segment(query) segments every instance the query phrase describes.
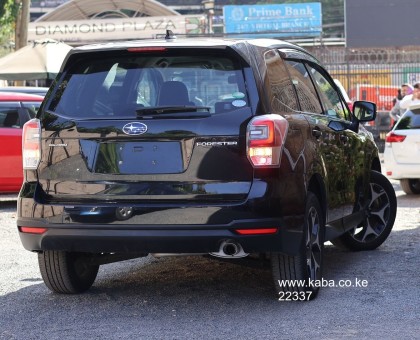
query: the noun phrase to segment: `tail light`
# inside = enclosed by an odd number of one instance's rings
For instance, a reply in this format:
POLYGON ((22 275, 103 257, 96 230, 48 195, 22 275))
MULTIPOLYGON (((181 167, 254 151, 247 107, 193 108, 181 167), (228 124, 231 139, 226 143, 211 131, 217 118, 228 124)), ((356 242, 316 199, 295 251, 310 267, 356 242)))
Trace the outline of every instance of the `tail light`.
POLYGON ((247 129, 247 154, 248 158, 254 167, 278 167, 280 164, 280 159, 288 128, 288 123, 286 119, 278 115, 270 114, 255 117, 249 122, 247 129))
POLYGON ((391 131, 386 136, 385 142, 390 143, 397 143, 402 142, 404 141, 406 137, 405 135, 401 135, 395 134, 395 133, 391 131))
POLYGON ((273 234, 277 233, 278 229, 279 228, 262 228, 260 229, 235 229, 236 232, 241 235, 256 235, 273 234))
POLYGON ((41 132, 40 121, 37 119, 32 119, 24 124, 23 128, 22 139, 22 149, 23 169, 36 169, 39 165, 41 153, 40 154, 41 145, 40 130, 41 132))
POLYGON ((46 232, 47 230, 47 228, 35 227, 18 227, 20 232, 24 233, 37 234, 42 234, 46 232))

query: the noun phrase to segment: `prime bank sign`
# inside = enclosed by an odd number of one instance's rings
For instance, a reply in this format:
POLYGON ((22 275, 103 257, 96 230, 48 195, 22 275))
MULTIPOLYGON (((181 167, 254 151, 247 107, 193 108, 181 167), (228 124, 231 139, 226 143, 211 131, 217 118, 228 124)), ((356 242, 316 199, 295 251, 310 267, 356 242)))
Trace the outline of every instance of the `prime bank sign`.
POLYGON ((155 38, 157 34, 163 35, 168 28, 176 34, 187 35, 201 34, 205 32, 206 24, 206 17, 201 15, 191 16, 180 16, 151 17, 116 19, 106 19, 67 21, 35 22, 29 23, 28 34, 28 40, 32 41, 44 38, 50 38, 66 42, 81 42, 96 41, 136 39, 155 38))
POLYGON ((289 4, 267 5, 252 5, 230 6, 224 6, 223 10, 225 26, 225 33, 232 34, 268 34, 285 37, 302 36, 319 36, 322 32, 322 20, 321 3, 305 3, 303 4, 289 4))

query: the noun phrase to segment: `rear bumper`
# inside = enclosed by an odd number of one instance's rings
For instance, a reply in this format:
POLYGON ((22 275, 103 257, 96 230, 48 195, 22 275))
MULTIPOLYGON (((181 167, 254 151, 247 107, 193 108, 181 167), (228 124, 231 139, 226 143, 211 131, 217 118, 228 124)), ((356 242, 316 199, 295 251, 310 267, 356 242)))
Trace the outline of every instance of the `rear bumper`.
POLYGON ((384 154, 384 163, 386 171, 387 176, 392 179, 401 179, 410 178, 415 179, 420 178, 420 164, 410 163, 401 163, 397 162, 392 154, 392 150, 386 147, 384 154))
POLYGON ((80 202, 76 205, 48 204, 42 202, 37 193, 36 184, 26 184, 23 188, 18 199, 17 227, 27 227, 46 228, 45 232, 41 234, 19 232, 24 247, 31 251, 56 250, 98 253, 103 252, 178 253, 197 253, 218 252, 221 244, 227 240, 238 242, 246 252, 281 252, 292 255, 297 253, 301 244, 304 214, 304 188, 298 191, 296 187, 286 188, 291 179, 286 177, 287 181, 254 181, 247 198, 242 201, 230 202, 222 199, 217 202, 157 201, 103 202, 95 206, 80 202), (278 232, 271 234, 244 235, 238 233, 236 229, 265 229, 276 228, 278 232), (130 207, 130 213, 123 216, 117 216, 117 210, 121 208, 121 204, 130 207))
POLYGON ((179 225, 175 227, 161 226, 144 226, 140 228, 131 226, 118 225, 118 229, 99 225, 93 226, 73 225, 69 226, 45 224, 33 221, 18 220, 18 226, 26 226, 39 227, 48 229, 42 234, 35 234, 18 231, 24 248, 31 251, 57 250, 98 253, 103 252, 107 253, 112 252, 173 253, 200 253, 217 252, 223 242, 229 240, 239 243, 247 253, 258 252, 281 252, 289 254, 297 254, 298 247, 301 243, 302 233, 297 231, 287 231, 281 227, 282 221, 276 220, 240 221, 227 226, 179 225), (249 228, 267 228, 276 226, 279 230, 274 234, 252 235, 240 235, 234 230, 249 228))

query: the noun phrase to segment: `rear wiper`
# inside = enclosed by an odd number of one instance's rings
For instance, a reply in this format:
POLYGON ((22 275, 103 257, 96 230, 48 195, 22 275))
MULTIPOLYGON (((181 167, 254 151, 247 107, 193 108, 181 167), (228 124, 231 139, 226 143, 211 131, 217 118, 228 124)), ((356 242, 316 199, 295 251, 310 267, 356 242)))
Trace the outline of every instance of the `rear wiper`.
POLYGON ((154 107, 148 107, 140 108, 136 110, 137 115, 157 115, 170 113, 185 112, 210 112, 210 107, 202 106, 156 106, 154 107))

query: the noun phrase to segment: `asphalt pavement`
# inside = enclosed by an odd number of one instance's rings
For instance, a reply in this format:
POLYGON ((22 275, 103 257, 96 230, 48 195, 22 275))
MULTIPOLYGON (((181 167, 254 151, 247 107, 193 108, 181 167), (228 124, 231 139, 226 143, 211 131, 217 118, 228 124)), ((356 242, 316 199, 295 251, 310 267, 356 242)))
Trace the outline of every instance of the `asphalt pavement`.
POLYGON ((353 253, 339 250, 331 245, 326 246, 324 279, 333 285, 345 284, 349 287, 324 287, 316 300, 309 302, 279 302, 274 293, 270 271, 266 268, 250 268, 203 257, 141 258, 102 266, 93 287, 85 294, 69 296, 53 294, 43 283, 38 269, 37 256, 23 249, 16 230, 16 201, 0 201, 0 339, 226 339, 334 339, 343 338, 372 339, 419 339, 420 329, 420 196, 407 196, 400 189, 397 181, 393 181, 398 197, 398 212, 394 229, 387 241, 375 251, 353 253), (362 280, 368 284, 364 287, 356 284, 362 280))

